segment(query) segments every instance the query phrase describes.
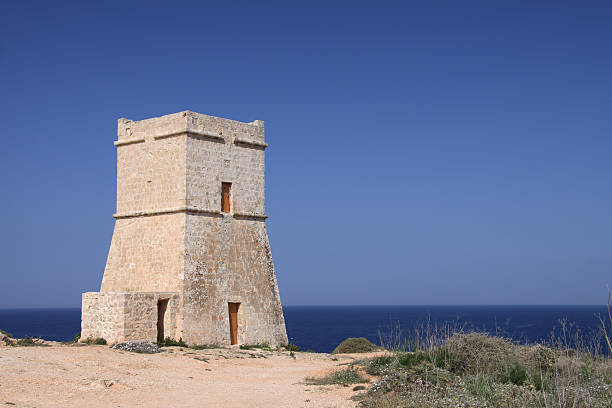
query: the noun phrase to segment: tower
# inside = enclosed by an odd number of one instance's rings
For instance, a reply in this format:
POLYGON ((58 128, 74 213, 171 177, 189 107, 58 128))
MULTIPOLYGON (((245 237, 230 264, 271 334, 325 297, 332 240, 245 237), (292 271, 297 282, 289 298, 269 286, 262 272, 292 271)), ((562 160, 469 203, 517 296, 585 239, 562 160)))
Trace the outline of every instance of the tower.
POLYGON ((186 111, 141 121, 119 120, 117 146, 117 210, 114 230, 100 291, 84 293, 82 299, 82 339, 102 337, 111 343, 131 340, 182 339, 189 344, 253 344, 267 342, 275 345, 288 342, 265 221, 265 151, 264 124, 260 121, 245 123, 186 111))

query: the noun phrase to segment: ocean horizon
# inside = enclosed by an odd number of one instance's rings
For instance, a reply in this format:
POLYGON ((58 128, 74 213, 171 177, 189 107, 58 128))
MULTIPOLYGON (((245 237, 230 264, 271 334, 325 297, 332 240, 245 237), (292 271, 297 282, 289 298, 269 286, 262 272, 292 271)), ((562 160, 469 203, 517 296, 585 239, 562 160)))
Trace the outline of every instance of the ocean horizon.
MULTIPOLYGON (((433 327, 451 326, 469 331, 474 330, 502 336, 524 343, 549 342, 554 331, 559 332, 564 324, 573 333, 585 337, 598 336, 600 332, 598 316, 607 313, 606 305, 400 305, 300 306, 292 305, 283 307, 289 341, 302 349, 320 352, 330 352, 342 341, 348 337, 364 337, 377 344, 392 331, 396 331, 400 328, 404 337, 409 338, 417 327, 429 325, 433 327)), ((19 337, 31 336, 56 341, 71 341, 80 330, 80 308, 13 308, 0 310, 0 329, 19 337)))

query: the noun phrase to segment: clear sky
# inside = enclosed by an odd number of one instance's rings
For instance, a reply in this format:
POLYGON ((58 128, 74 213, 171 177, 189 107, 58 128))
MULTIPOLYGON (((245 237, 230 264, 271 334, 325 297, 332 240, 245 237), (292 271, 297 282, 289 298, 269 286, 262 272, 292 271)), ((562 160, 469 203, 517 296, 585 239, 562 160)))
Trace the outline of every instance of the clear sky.
POLYGON ((468 1, 437 2, 243 2, 14 1, 4 2, 0 11, 0 82, 2 229, 0 236, 0 307, 79 307, 81 291, 98 291, 114 224, 116 176, 116 121, 120 116, 135 120, 187 110, 244 121, 265 120, 267 141, 267 220, 282 300, 288 304, 600 304, 606 301, 605 283, 612 283, 612 1, 468 1))

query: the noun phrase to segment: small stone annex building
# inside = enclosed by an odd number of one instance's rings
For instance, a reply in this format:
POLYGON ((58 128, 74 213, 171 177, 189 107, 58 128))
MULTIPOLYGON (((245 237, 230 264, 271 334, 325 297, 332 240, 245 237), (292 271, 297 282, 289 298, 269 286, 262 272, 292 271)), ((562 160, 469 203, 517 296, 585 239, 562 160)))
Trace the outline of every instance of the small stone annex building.
POLYGON ((82 339, 102 337, 110 343, 141 340, 156 341, 168 337, 191 344, 210 344, 219 345, 268 343, 272 345, 287 343, 285 324, 265 222, 265 157, 264 122, 245 123, 186 111, 141 121, 118 119, 117 162, 117 210, 114 230, 100 291, 84 293, 82 297, 82 339))

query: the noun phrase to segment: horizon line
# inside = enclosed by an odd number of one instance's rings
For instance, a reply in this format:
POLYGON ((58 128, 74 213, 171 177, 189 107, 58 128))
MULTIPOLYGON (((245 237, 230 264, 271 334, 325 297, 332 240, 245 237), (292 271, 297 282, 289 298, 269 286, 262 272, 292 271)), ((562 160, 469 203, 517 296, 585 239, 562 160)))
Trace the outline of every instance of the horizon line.
MULTIPOLYGON (((607 307, 607 303, 599 304, 531 304, 527 303, 521 304, 511 304, 506 304, 334 304, 286 304, 281 307, 519 307, 569 307, 607 307)), ((24 307, 7 307, 9 308, 0 307, 0 311, 7 310, 22 310, 45 309, 81 309, 80 306, 28 306, 24 307)))

